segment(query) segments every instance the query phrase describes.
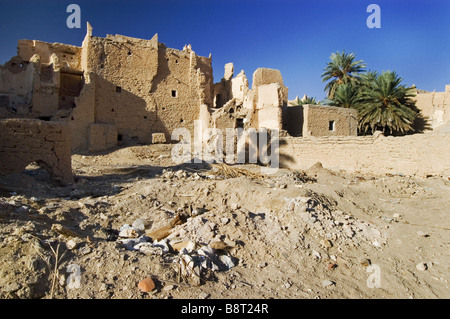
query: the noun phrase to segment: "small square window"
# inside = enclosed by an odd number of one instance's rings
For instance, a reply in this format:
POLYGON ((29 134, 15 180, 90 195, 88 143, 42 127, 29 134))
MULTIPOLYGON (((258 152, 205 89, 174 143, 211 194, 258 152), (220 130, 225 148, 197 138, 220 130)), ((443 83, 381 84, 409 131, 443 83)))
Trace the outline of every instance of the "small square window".
POLYGON ((329 131, 334 131, 335 129, 335 121, 329 121, 329 131))
POLYGON ((119 86, 117 86, 116 89, 116 93, 121 93, 122 92, 122 88, 119 86))
POLYGON ((171 92, 171 96, 175 98, 177 97, 177 91, 176 90, 172 90, 171 92))

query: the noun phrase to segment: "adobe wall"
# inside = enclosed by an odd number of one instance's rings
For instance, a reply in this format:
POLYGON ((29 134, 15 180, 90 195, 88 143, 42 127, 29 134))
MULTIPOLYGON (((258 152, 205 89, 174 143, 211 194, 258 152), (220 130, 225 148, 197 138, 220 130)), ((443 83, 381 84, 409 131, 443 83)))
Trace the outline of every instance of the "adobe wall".
POLYGON ((358 115, 357 110, 330 106, 310 105, 303 105, 303 119, 302 136, 357 136, 358 115), (333 130, 330 130, 330 121, 334 121, 333 130))
POLYGON ((384 137, 383 135, 366 137, 304 137, 300 138, 286 137, 280 139, 280 166, 292 169, 308 169, 317 162, 321 162, 325 168, 336 171, 343 170, 349 172, 354 172, 374 174, 401 173, 407 175, 425 176, 429 174, 436 175, 450 176, 450 154, 446 145, 450 145, 450 134, 429 133, 431 134, 417 134, 400 137, 384 137))
POLYGON ((69 184, 73 182, 73 178, 71 166, 70 128, 66 124, 54 122, 49 122, 33 119, 4 119, 0 121, 0 174, 9 174, 23 171, 29 164, 35 162, 48 170, 55 179, 60 181, 65 184, 69 184))
POLYGON ((212 94, 213 86, 211 58, 197 56, 188 45, 182 50, 171 49, 158 42, 157 34, 150 40, 137 39, 119 35, 113 36, 109 35, 105 38, 93 37, 88 34, 84 42, 81 61, 86 71, 91 73, 95 84, 95 123, 116 125, 119 141, 128 142, 133 141, 143 143, 152 143, 152 133, 164 133, 169 142, 172 131, 176 128, 183 127, 193 131, 194 123, 200 116, 200 105, 212 106, 212 94))
POLYGON ((417 95, 413 98, 416 102, 416 106, 421 110, 422 114, 428 122, 432 129, 436 129, 450 122, 450 86, 446 84, 446 88, 445 92, 417 92, 417 95))
POLYGON ((11 113, 18 114, 22 114, 26 113, 28 107, 31 103, 33 94, 33 83, 35 71, 35 67, 33 63, 24 62, 21 58, 16 57, 7 62, 4 66, 0 66, 0 118, 9 117, 11 113))

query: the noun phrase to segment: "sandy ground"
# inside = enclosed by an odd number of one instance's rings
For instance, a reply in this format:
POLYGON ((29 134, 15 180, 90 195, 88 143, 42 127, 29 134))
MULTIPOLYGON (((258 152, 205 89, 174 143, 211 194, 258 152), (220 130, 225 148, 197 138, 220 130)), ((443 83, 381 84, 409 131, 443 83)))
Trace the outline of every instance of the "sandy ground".
POLYGON ((365 176, 329 171, 317 165, 304 172, 281 169, 274 175, 260 176, 260 166, 252 165, 233 166, 228 172, 207 164, 190 164, 172 166, 169 145, 123 147, 100 155, 73 155, 73 168, 76 179, 75 185, 63 187, 52 181, 44 170, 31 166, 23 173, 0 178, 0 298, 80 298, 109 299, 122 298, 143 299, 192 298, 196 299, 277 298, 449 298, 450 182, 448 177, 431 177, 424 179, 402 176, 365 176), (165 241, 169 250, 156 247, 155 240, 148 235, 169 224, 177 215, 183 216, 185 222, 173 227, 165 241), (132 225, 149 250, 141 250, 126 245, 131 239, 117 236, 125 224, 132 225), (152 278, 156 288, 149 292, 138 290, 138 283, 146 277, 152 278), (189 245, 180 253, 175 250, 176 245, 189 245), (186 258, 193 261, 192 268, 186 266, 186 258))

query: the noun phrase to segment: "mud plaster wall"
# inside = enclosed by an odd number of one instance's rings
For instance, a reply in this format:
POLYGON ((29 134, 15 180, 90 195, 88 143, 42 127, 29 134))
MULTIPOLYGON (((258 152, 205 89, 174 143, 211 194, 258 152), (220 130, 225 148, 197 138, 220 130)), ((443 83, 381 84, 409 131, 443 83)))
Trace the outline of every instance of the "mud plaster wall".
POLYGON ((435 129, 449 122, 450 122, 450 86, 446 86, 446 92, 436 92, 420 93, 415 96, 416 106, 421 110, 422 114, 426 119, 430 125, 432 129, 435 129))
POLYGON ((385 137, 381 135, 377 137, 311 137, 295 138, 289 137, 280 139, 280 166, 293 169, 308 169, 317 162, 321 162, 325 168, 337 171, 342 170, 349 172, 372 173, 370 174, 402 173, 406 175, 413 175, 424 176, 428 174, 450 176, 450 151, 443 145, 450 145, 450 134, 427 133, 429 134, 418 134, 401 137, 385 137))
POLYGON ((150 40, 143 40, 116 35, 105 38, 89 37, 85 41, 82 62, 93 75, 95 86, 95 122, 99 123, 115 125, 117 129, 118 139, 125 142, 132 141, 144 143, 151 143, 153 133, 164 133, 169 142, 172 131, 176 128, 184 127, 193 132, 194 120, 199 119, 201 104, 212 105, 212 67, 210 58, 198 57, 191 49, 178 50, 167 48, 159 42, 157 36, 150 40))
POLYGON ((303 105, 303 121, 302 136, 357 136, 357 127, 358 121, 357 116, 357 111, 353 109, 348 109, 335 107, 312 105, 303 105), (329 123, 333 121, 333 124, 329 123))
POLYGON ((53 122, 48 122, 32 119, 6 119, 0 121, 0 174, 9 174, 23 171, 29 164, 35 162, 48 170, 55 179, 60 181, 65 184, 69 184, 73 182, 73 178, 71 166, 70 128, 66 124, 53 122))

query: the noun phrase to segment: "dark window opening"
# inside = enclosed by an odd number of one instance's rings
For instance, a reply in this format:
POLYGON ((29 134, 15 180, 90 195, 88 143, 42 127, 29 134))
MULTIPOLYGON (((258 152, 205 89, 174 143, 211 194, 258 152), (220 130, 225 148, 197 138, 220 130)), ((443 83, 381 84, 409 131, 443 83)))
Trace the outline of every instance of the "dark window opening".
POLYGON ((117 86, 116 89, 116 93, 121 93, 122 92, 122 88, 119 86, 117 86))
POLYGON ((39 119, 45 121, 51 121, 51 117, 49 116, 42 116, 37 119, 39 119))
POLYGON ((329 121, 329 131, 334 131, 335 129, 335 121, 329 121))
POLYGON ((185 121, 182 119, 180 119, 180 123, 183 123, 185 121))
POLYGON ((164 107, 162 107, 163 112, 165 110, 167 109, 164 107))
POLYGON ((147 116, 144 116, 144 119, 147 119, 147 116))
POLYGON ((131 56, 132 54, 132 52, 130 51, 128 51, 128 55, 131 56))
POLYGON ((113 109, 111 109, 111 112, 115 112, 115 110, 113 109))
POLYGON ((122 134, 118 134, 117 139, 119 142, 123 140, 123 135, 122 134))
POLYGON ((236 121, 236 128, 244 128, 244 119, 242 118, 237 118, 236 121))
POLYGON ((232 108, 230 108, 229 111, 230 114, 233 114, 234 113, 234 109, 232 108))
POLYGON ((171 93, 172 97, 176 98, 177 96, 177 91, 176 90, 172 90, 171 93))
POLYGON ((178 60, 174 61, 177 63, 175 64, 178 64, 178 60))
POLYGON ((215 107, 217 108, 221 108, 223 105, 224 104, 222 100, 221 94, 217 94, 216 96, 215 107))

